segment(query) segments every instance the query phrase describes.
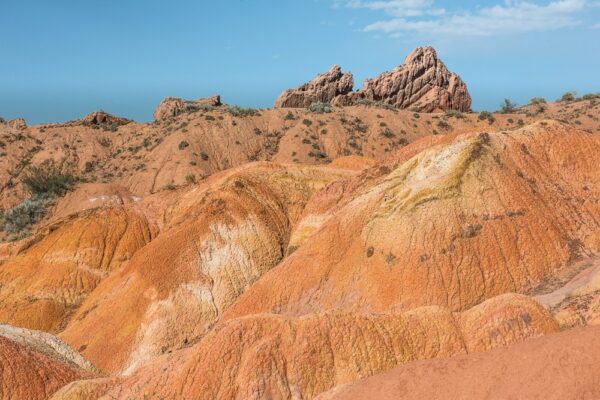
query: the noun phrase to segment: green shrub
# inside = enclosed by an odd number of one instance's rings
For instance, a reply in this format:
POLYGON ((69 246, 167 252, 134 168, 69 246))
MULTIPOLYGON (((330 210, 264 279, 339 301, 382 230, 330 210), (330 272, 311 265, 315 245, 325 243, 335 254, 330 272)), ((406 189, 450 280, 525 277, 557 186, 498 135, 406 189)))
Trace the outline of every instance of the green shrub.
POLYGON ((197 182, 196 175, 194 174, 187 174, 185 178, 187 183, 190 184, 195 184, 197 182))
POLYGON ((284 116, 284 120, 294 120, 295 118, 294 114, 290 111, 288 111, 288 113, 284 116))
POLYGON ((445 112, 445 117, 450 118, 455 117, 453 118, 462 119, 464 118, 464 114, 462 112, 455 110, 449 110, 445 112))
POLYGON ((559 102, 568 102, 575 101, 576 99, 576 92, 572 91, 564 93, 559 100, 559 102))
POLYGON ((584 95, 580 98, 583 100, 592 100, 600 98, 600 93, 589 93, 584 95))
POLYGON ((304 125, 308 127, 312 125, 312 121, 308 119, 304 119, 302 122, 304 125))
POLYGON ((492 118, 492 113, 491 113, 487 111, 481 111, 478 117, 480 121, 481 120, 485 120, 490 118, 491 116, 492 118))
POLYGON ((8 210, 4 213, 3 230, 8 233, 17 233, 23 231, 41 219, 45 214, 46 207, 50 201, 48 198, 39 198, 32 200, 26 200, 14 207, 8 210))
POLYGON ((178 146, 179 150, 183 150, 189 146, 189 143, 186 141, 184 140, 180 142, 178 146))
POLYGON ((308 108, 310 112, 322 114, 323 113, 329 113, 333 110, 331 110, 331 106, 327 103, 321 102, 316 102, 311 104, 308 108))
POLYGON ((233 116, 236 117, 240 117, 255 116, 260 115, 259 111, 255 109, 251 108, 244 108, 237 106, 232 106, 234 107, 230 107, 226 110, 233 116))
POLYGON ((451 130, 452 128, 452 127, 447 121, 441 120, 437 123, 437 125, 438 127, 444 130, 451 130))
POLYGON ((43 197, 62 196, 72 187, 76 180, 75 176, 71 173, 65 172, 52 160, 47 160, 38 166, 31 166, 24 171, 21 181, 32 197, 43 197))
POLYGON ((546 103, 546 100, 542 97, 534 97, 530 100, 529 104, 533 105, 544 104, 546 103))
POLYGON ((500 108, 498 112, 505 114, 512 113, 516 112, 517 104, 508 99, 505 99, 500 108))

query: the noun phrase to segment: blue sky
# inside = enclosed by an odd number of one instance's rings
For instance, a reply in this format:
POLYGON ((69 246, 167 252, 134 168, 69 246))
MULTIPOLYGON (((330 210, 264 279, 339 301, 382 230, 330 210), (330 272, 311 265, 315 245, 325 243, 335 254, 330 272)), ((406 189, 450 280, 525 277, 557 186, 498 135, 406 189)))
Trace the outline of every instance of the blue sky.
POLYGON ((535 95, 553 99, 569 89, 579 93, 600 92, 600 0, 492 0, 470 1, 422 0, 235 0, 206 1, 105 0, 2 0, 0 19, 0 115, 5 118, 25 117, 29 123, 66 121, 98 109, 142 121, 151 120, 153 109, 166 95, 194 98, 220 93, 226 103, 269 108, 283 89, 296 86, 337 63, 354 74, 357 89, 363 80, 398 65, 413 48, 422 45, 433 45, 449 68, 462 76, 472 93, 474 110, 495 109, 506 96, 522 104, 535 95))

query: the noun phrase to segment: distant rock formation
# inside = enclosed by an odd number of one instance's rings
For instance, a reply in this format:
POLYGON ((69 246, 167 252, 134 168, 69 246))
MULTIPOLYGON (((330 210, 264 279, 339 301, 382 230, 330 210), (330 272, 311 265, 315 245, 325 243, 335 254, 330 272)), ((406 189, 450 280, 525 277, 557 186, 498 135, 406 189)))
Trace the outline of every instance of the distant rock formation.
POLYGON ((17 129, 22 129, 27 127, 27 125, 25 119, 21 118, 17 118, 9 121, 6 123, 11 127, 17 129))
POLYGON ((296 89, 285 90, 275 102, 275 107, 307 107, 312 103, 318 101, 329 103, 335 106, 349 106, 359 104, 363 102, 379 102, 400 109, 414 109, 425 112, 445 111, 449 110, 470 111, 471 101, 466 85, 458 75, 449 71, 432 47, 419 47, 409 54, 403 64, 372 79, 365 80, 363 89, 352 91, 353 78, 350 73, 342 73, 340 66, 334 66, 326 73, 318 76, 308 83, 296 89))
POLYGON ((353 87, 353 77, 351 73, 343 73, 339 65, 334 65, 326 72, 319 75, 309 82, 295 89, 290 89, 283 92, 275 102, 275 108, 300 108, 307 107, 316 102, 330 103, 336 96, 351 94, 353 87))
POLYGON ((124 118, 115 116, 110 114, 103 111, 97 111, 89 114, 77 121, 79 123, 85 125, 116 125, 118 126, 127 124, 131 122, 131 120, 124 118))
POLYGON ((470 111, 471 98, 468 92, 466 85, 458 75, 449 71, 442 61, 438 59, 436 51, 431 47, 419 47, 407 56, 403 64, 372 79, 367 79, 361 92, 363 98, 373 101, 379 101, 401 109, 415 108, 422 112, 445 111, 449 110, 470 111))
POLYGON ((168 97, 163 100, 155 110, 153 115, 155 120, 157 121, 175 117, 188 109, 192 109, 204 106, 212 106, 214 107, 222 105, 221 100, 219 95, 193 100, 186 100, 174 97, 168 97))

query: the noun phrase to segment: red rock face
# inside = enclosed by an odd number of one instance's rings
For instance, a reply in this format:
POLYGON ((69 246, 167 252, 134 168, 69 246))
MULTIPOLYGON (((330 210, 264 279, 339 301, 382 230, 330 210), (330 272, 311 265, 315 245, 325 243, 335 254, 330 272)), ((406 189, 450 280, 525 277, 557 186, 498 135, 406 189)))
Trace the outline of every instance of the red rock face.
POLYGON ((352 92, 353 80, 351 73, 342 73, 340 67, 336 65, 328 71, 296 89, 285 90, 276 101, 275 107, 306 107, 315 102, 323 102, 338 106, 349 106, 358 104, 363 101, 378 102, 401 109, 414 109, 421 112, 429 112, 453 110, 462 111, 470 111, 471 98, 468 92, 466 85, 459 76, 449 71, 442 61, 438 59, 436 51, 431 47, 419 47, 407 56, 403 64, 372 79, 367 79, 364 83, 364 89, 352 92))
POLYGON ((442 61, 438 59, 436 51, 431 47, 419 47, 407 56, 403 64, 374 78, 365 81, 363 89, 357 92, 349 99, 338 99, 340 105, 355 103, 359 98, 384 103, 400 109, 413 109, 423 112, 445 111, 449 110, 470 111, 471 101, 466 85, 458 75, 449 71, 442 61))
POLYGON ((280 108, 302 108, 309 107, 312 103, 319 102, 329 103, 337 96, 349 94, 353 88, 353 77, 351 73, 343 73, 339 65, 334 65, 326 72, 319 75, 311 81, 295 89, 290 89, 283 92, 275 102, 275 107, 280 108))

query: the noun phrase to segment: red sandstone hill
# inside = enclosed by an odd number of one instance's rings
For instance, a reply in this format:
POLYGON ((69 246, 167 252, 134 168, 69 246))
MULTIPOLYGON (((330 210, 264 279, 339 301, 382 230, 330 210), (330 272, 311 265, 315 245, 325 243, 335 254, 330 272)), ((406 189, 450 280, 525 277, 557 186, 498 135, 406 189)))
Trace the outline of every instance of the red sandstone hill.
MULTIPOLYGON (((581 349, 592 346, 600 316, 600 190, 598 105, 593 97, 579 101, 528 105, 509 114, 427 113, 399 110, 376 101, 312 111, 305 108, 253 110, 228 107, 215 97, 190 101, 168 97, 158 108, 154 123, 142 124, 100 112, 67 123, 39 126, 0 123, 0 194, 4 243, 0 244, 0 322, 12 325, 0 327, 3 398, 104 399, 158 398, 207 399, 377 398, 379 387, 394 396, 406 396, 401 382, 410 379, 410 392, 433 398, 468 393, 470 398, 517 396, 511 382, 532 382, 527 396, 594 397, 595 372, 576 369, 595 362, 593 352, 586 356, 581 349), (517 370, 490 396, 491 378, 509 367, 517 370), (40 192, 40 175, 52 183, 54 191, 40 192), (489 373, 471 386, 470 379, 478 369, 489 373), (557 358, 575 369, 561 376, 557 358)), ((330 97, 329 83, 344 81, 335 96, 347 95, 348 76, 335 68, 303 92, 319 87, 318 101, 330 97)), ((408 64, 433 62, 425 48, 409 58, 408 64)), ((393 71, 394 76, 411 75, 404 66, 393 71)))

